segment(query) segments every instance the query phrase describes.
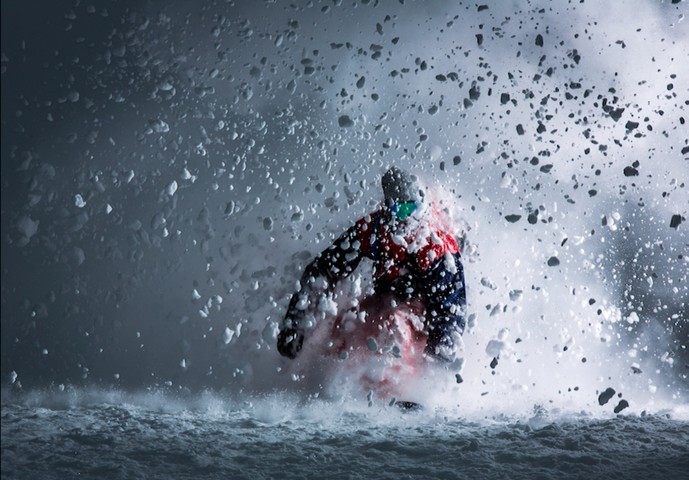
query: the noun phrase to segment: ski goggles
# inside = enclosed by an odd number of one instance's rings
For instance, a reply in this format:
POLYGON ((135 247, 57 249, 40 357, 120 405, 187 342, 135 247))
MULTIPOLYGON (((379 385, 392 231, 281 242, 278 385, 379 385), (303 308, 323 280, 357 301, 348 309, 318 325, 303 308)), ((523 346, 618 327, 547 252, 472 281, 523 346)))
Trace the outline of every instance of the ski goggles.
POLYGON ((410 216, 418 207, 416 202, 412 201, 406 202, 397 202, 392 205, 391 210, 394 215, 400 220, 404 220, 410 216))

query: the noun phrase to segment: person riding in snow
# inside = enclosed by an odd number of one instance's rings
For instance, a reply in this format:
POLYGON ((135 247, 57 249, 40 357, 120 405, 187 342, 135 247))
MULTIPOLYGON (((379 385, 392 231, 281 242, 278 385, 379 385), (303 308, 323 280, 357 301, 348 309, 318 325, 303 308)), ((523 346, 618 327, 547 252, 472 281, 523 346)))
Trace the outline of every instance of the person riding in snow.
POLYGON ((424 354, 438 360, 451 363, 455 358, 458 343, 465 326, 466 297, 463 267, 457 240, 434 219, 433 207, 424 197, 424 192, 416 176, 393 166, 382 176, 382 185, 385 201, 382 207, 359 220, 307 265, 300 280, 300 289, 291 298, 277 340, 277 348, 281 355, 294 359, 301 349, 309 326, 308 313, 317 307, 323 294, 333 291, 338 281, 350 275, 364 258, 372 259, 374 270, 373 288, 376 296, 389 296, 396 301, 420 301, 423 306, 424 332, 427 337, 424 354))

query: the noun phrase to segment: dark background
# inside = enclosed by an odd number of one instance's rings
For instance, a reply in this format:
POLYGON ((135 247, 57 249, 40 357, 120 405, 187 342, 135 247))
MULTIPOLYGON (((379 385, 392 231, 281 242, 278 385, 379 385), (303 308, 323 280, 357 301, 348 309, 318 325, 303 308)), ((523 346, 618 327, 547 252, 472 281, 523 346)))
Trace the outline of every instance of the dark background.
POLYGON ((571 364, 581 366, 581 357, 600 358, 598 370, 577 373, 592 378, 612 363, 629 377, 631 363, 657 373, 640 384, 664 385, 670 392, 687 386, 688 248, 685 219, 689 217, 687 116, 689 61, 685 2, 634 2, 632 7, 577 3, 529 7, 449 2, 77 2, 6 2, 2 11, 2 380, 23 387, 71 384, 134 387, 157 385, 262 387, 280 383, 272 372, 281 364, 273 347, 275 331, 302 265, 353 220, 371 210, 379 199, 378 175, 392 163, 414 170, 430 184, 444 189, 468 226, 468 241, 478 250, 468 257, 469 302, 476 322, 467 342, 468 354, 486 364, 485 343, 507 327, 521 341, 516 354, 563 362, 561 345, 574 345, 571 364), (509 292, 523 291, 518 303, 509 292))

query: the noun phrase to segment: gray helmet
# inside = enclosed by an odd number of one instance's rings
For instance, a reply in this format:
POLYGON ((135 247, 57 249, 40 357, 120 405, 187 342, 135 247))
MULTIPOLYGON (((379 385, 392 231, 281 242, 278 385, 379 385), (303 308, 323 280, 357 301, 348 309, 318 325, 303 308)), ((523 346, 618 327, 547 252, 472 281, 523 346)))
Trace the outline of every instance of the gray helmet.
POLYGON ((422 187, 417 177, 397 167, 393 166, 386 171, 381 180, 386 204, 391 205, 398 202, 414 202, 421 203, 424 195, 422 187))

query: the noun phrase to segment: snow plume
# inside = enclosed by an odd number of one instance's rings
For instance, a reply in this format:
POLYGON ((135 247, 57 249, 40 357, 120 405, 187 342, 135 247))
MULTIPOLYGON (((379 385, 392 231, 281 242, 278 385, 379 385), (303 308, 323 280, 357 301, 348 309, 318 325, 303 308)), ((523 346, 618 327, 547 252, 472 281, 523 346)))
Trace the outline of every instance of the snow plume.
POLYGON ((381 203, 380 175, 392 164, 420 175, 463 243, 469 307, 461 371, 429 373, 427 403, 481 413, 531 409, 535 404, 610 413, 628 401, 628 412, 686 401, 689 326, 687 307, 687 188, 686 85, 688 80, 686 2, 523 3, 407 2, 201 2, 191 12, 183 1, 98 9, 80 4, 65 12, 55 4, 32 16, 23 7, 3 5, 2 280, 2 378, 15 389, 46 385, 99 384, 121 388, 226 389, 237 395, 277 390, 317 393, 327 379, 300 375, 275 350, 276 331, 305 264, 357 219, 381 203), (72 46, 56 53, 54 44, 72 46))

